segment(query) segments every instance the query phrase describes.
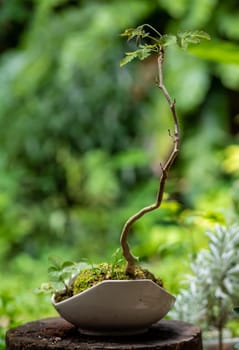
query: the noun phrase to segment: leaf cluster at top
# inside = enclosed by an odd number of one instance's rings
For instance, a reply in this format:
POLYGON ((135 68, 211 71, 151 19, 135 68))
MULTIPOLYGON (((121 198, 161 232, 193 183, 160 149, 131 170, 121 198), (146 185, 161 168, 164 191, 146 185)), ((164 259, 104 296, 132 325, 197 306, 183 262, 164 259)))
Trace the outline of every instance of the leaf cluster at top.
POLYGON ((162 35, 154 28, 148 24, 144 24, 135 28, 129 28, 124 31, 120 36, 127 37, 129 41, 135 38, 138 49, 131 52, 127 52, 124 58, 120 61, 120 66, 123 66, 131 61, 136 58, 143 60, 155 52, 159 52, 160 49, 175 44, 181 48, 186 49, 189 44, 199 44, 202 39, 210 40, 210 36, 206 32, 197 30, 191 31, 180 32, 176 35, 166 34, 162 35), (145 27, 151 29, 149 30, 154 33, 152 34, 149 32, 145 31, 145 27))

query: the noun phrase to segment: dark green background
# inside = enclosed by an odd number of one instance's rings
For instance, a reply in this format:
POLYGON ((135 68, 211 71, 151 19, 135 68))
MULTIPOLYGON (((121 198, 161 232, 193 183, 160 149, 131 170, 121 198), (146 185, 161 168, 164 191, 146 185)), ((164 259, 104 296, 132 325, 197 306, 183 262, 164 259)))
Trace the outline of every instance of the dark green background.
POLYGON ((125 51, 133 50, 133 45, 124 41, 119 35, 125 28, 150 23, 162 33, 174 33, 185 30, 203 30, 209 33, 212 40, 187 51, 172 47, 167 50, 165 69, 165 82, 172 96, 176 98, 182 133, 181 153, 170 175, 162 208, 146 217, 134 226, 130 241, 136 255, 155 272, 163 277, 170 291, 177 292, 182 274, 188 270, 188 258, 208 243, 203 231, 217 222, 226 223, 238 220, 239 200, 239 147, 238 142, 239 120, 238 94, 239 86, 239 11, 237 1, 181 0, 117 0, 113 1, 41 0, 29 1, 12 0, 1 2, 0 17, 0 259, 1 266, 0 307, 0 324, 3 330, 17 323, 54 313, 47 299, 32 292, 47 278, 47 256, 55 254, 65 259, 99 261, 109 259, 119 244, 119 236, 124 221, 140 208, 154 201, 160 173, 160 164, 166 157, 171 147, 167 129, 171 127, 169 109, 155 85, 156 67, 153 59, 132 63, 123 68, 118 67, 125 51))

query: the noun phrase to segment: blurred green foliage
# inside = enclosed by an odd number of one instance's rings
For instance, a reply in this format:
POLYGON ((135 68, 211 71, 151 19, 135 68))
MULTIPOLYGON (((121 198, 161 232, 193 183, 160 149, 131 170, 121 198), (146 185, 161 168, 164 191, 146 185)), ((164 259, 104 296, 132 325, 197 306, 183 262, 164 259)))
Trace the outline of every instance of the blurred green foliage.
POLYGON ((154 201, 160 170, 160 164, 168 153, 170 142, 167 131, 170 127, 168 106, 155 88, 155 63, 150 60, 123 68, 118 67, 124 51, 131 51, 130 43, 127 47, 119 35, 126 27, 132 27, 148 22, 164 33, 174 33, 186 30, 204 30, 210 34, 212 41, 184 52, 174 47, 168 49, 165 67, 165 81, 172 96, 176 98, 183 133, 182 150, 179 159, 170 176, 162 208, 146 217, 135 225, 131 242, 134 252, 155 272, 161 275, 172 292, 178 291, 181 277, 188 269, 189 255, 195 255, 199 248, 208 246, 203 231, 216 222, 228 222, 237 220, 239 211, 238 158, 239 150, 238 142, 239 38, 238 23, 239 13, 236 1, 202 0, 152 0, 105 1, 63 0, 2 1, 0 15, 0 102, 0 261, 1 265, 0 316, 1 336, 5 329, 18 323, 55 313, 49 304, 32 292, 46 279, 48 256, 54 254, 70 259, 79 260, 86 257, 97 262, 107 259, 118 246, 119 236, 124 221, 140 208, 154 201))

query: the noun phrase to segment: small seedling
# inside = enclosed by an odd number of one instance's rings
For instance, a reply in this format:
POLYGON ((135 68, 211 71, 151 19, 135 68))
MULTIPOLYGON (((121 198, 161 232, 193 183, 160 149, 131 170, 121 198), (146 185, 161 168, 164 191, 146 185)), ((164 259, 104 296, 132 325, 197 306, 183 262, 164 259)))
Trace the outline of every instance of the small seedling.
POLYGON ((78 263, 70 261, 62 261, 57 257, 49 257, 49 261, 48 274, 49 282, 42 284, 38 292, 42 292, 55 293, 64 290, 64 292, 68 297, 72 296, 71 282, 74 278, 76 276, 83 270, 87 268, 93 268, 90 264, 83 262, 78 263))

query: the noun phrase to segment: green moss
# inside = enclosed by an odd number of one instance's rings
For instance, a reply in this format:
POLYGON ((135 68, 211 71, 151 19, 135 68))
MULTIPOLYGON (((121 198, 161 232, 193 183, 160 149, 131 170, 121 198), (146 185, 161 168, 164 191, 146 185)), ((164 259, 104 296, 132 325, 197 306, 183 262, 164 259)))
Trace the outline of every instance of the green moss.
POLYGON ((105 280, 127 280, 146 279, 150 279, 159 285, 164 286, 161 280, 156 278, 152 273, 145 269, 139 266, 136 266, 134 275, 126 274, 124 265, 117 265, 105 263, 100 264, 96 265, 91 268, 87 268, 81 271, 71 282, 68 291, 62 291, 57 293, 55 297, 55 301, 58 302, 68 298, 73 295, 78 294, 87 289, 105 280))

